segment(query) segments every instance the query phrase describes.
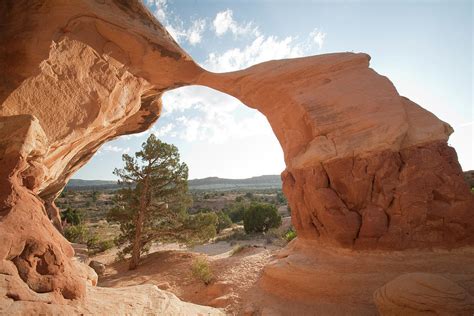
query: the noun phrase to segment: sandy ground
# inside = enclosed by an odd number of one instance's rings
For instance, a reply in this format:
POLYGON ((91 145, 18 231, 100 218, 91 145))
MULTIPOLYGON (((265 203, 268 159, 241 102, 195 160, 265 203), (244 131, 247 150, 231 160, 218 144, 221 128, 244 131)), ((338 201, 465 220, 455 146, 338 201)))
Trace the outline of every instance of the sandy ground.
POLYGON ((178 296, 181 300, 202 305, 224 308, 228 314, 240 314, 244 296, 255 287, 265 265, 271 260, 272 256, 280 247, 272 244, 267 246, 265 238, 231 243, 224 241, 203 245, 188 249, 177 244, 157 245, 153 246, 149 255, 143 258, 139 267, 133 271, 128 271, 128 265, 126 261, 115 262, 116 249, 90 258, 104 263, 108 266, 105 275, 99 278, 99 286, 108 287, 121 287, 142 284, 153 284, 178 296), (213 280, 208 286, 192 275, 192 265, 198 257, 205 258, 208 262, 214 276, 213 280), (239 251, 235 251, 240 244, 239 251))
POLYGON ((152 253, 145 257, 137 270, 128 271, 126 262, 113 262, 113 251, 93 258, 108 264, 106 274, 99 279, 99 286, 112 287, 121 287, 139 284, 156 284, 159 288, 172 292, 182 300, 197 304, 223 308, 232 315, 378 315, 373 300, 374 291, 399 275, 414 272, 423 272, 441 275, 455 282, 474 295, 474 248, 461 249, 449 251, 445 250, 417 250, 398 252, 373 251, 369 252, 328 248, 296 239, 283 249, 275 244, 267 245, 264 239, 237 242, 248 245, 235 254, 233 250, 236 246, 224 241, 200 246, 189 250, 175 244, 154 246, 152 253), (208 285, 194 277, 191 272, 193 263, 198 257, 207 258, 215 279, 208 285))

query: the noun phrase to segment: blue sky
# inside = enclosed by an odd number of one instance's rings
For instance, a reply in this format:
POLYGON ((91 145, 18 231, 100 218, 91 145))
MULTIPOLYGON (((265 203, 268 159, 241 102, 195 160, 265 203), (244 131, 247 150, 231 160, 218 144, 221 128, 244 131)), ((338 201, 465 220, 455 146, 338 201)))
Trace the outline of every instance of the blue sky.
MULTIPOLYGON (((146 4, 179 43, 200 65, 209 70, 219 72, 242 69, 262 61, 344 51, 365 52, 371 55, 371 67, 394 83, 398 91, 452 125, 455 131, 448 143, 457 150, 461 165, 464 170, 474 169, 473 56, 473 5, 471 1, 318 1, 207 1, 145 0, 146 4)), ((122 166, 121 157, 123 153, 133 154, 150 133, 154 133, 161 139, 178 147, 182 158, 189 166, 191 179, 212 176, 232 178, 243 178, 265 174, 279 174, 284 168, 282 151, 265 118, 255 110, 248 108, 232 97, 207 88, 194 86, 181 88, 166 93, 163 97, 163 115, 151 130, 137 135, 125 136, 103 145, 99 152, 73 177, 85 179, 114 179, 113 168, 122 166)))

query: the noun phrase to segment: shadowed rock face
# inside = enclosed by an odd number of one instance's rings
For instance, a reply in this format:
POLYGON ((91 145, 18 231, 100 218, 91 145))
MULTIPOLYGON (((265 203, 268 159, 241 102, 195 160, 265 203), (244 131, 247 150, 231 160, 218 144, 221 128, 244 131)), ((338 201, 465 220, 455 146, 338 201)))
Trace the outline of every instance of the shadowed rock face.
POLYGON ((71 246, 52 224, 59 226, 59 215, 54 200, 74 172, 87 162, 103 143, 118 136, 145 130, 158 119, 161 109, 160 97, 163 91, 186 84, 190 84, 201 71, 186 53, 181 50, 164 29, 138 1, 62 1, 58 0, 24 1, 1 1, 0 8, 1 31, 0 36, 0 157, 0 274, 0 288, 10 288, 4 296, 16 300, 32 300, 30 293, 23 288, 6 284, 26 284, 28 289, 40 294, 35 300, 57 301, 82 297, 85 293, 85 284, 78 276, 69 258, 74 254, 71 246))
MULTIPOLYGON (((36 293, 45 293, 50 301, 83 297, 86 289, 70 261, 73 251, 69 244, 53 226, 59 224, 54 200, 73 173, 86 163, 103 143, 118 136, 144 131, 158 119, 161 109, 160 96, 164 91, 185 85, 198 84, 205 85, 235 96, 247 105, 260 111, 267 117, 282 147, 287 167, 282 174, 284 188, 293 212, 293 223, 300 237, 345 247, 402 249, 413 247, 452 247, 473 243, 474 232, 473 197, 463 179, 454 149, 446 145, 452 129, 433 115, 409 100, 399 95, 390 81, 369 68, 369 56, 365 54, 341 53, 263 63, 245 70, 226 74, 213 74, 200 69, 140 3, 135 1, 103 0, 62 1, 58 0, 26 1, 11 0, 0 3, 2 30, 0 37, 0 108, 0 236, 0 287, 20 281, 36 293)), ((14 288, 4 295, 11 299, 32 300, 26 290, 14 288)))

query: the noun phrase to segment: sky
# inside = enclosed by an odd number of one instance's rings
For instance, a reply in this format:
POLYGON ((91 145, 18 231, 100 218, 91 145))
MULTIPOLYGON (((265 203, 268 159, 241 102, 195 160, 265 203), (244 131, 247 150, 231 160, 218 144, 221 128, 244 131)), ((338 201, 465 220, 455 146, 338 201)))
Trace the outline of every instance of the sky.
MULTIPOLYGON (((455 131, 447 142, 456 149, 463 170, 474 170, 473 41, 473 20, 474 10, 472 1, 330 1, 268 0, 264 1, 188 0, 143 0, 150 10, 184 49, 204 68, 217 73, 241 69, 269 60, 347 51, 368 53, 372 58, 369 66, 392 81, 400 94, 406 96, 451 125, 455 131)), ((280 174, 285 168, 282 150, 265 117, 256 110, 248 108, 235 98, 205 87, 191 86, 168 91, 163 96, 163 114, 151 129, 140 134, 124 136, 103 145, 90 162, 75 174, 73 178, 114 180, 113 169, 122 167, 121 154, 135 154, 151 132, 165 142, 178 146, 182 160, 189 165, 189 179, 216 176, 226 178, 244 178, 267 174, 280 174)))

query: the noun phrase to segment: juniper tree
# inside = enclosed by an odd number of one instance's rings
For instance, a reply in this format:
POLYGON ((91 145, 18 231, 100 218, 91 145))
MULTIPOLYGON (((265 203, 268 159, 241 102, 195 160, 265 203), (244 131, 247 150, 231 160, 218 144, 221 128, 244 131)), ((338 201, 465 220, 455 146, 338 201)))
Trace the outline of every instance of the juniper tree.
POLYGON ((135 153, 135 158, 126 154, 122 156, 125 165, 122 169, 114 169, 114 174, 118 176, 122 187, 117 193, 115 200, 116 205, 109 213, 109 220, 120 222, 120 234, 116 240, 116 244, 124 246, 121 251, 122 255, 131 254, 129 269, 135 269, 139 262, 141 254, 148 251, 152 241, 178 241, 203 240, 215 236, 215 220, 208 216, 204 218, 194 218, 188 215, 187 210, 191 202, 187 184, 188 168, 186 164, 180 161, 180 156, 177 148, 173 145, 162 142, 152 134, 142 145, 141 150, 135 153))

